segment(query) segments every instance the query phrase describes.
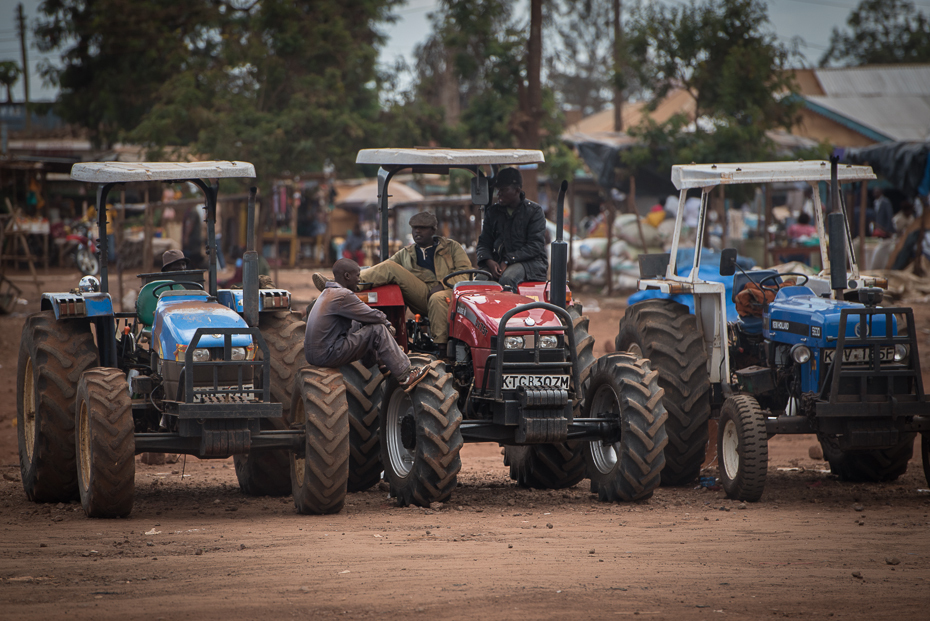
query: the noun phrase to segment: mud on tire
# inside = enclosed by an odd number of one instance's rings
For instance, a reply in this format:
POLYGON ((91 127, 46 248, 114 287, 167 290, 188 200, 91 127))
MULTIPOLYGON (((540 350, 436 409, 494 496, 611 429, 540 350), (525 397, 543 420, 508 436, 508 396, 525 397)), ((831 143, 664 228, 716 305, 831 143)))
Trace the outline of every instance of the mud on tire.
POLYGON ((86 515, 93 518, 108 518, 125 517, 131 512, 134 499, 135 449, 132 406, 127 379, 122 370, 111 368, 98 368, 85 371, 78 385, 75 418, 75 449, 77 461, 78 484, 82 506, 86 515))
POLYGON ((908 463, 912 457, 915 438, 915 433, 902 433, 896 446, 886 449, 877 449, 846 451, 840 450, 836 436, 819 433, 818 438, 822 447, 825 460, 829 462, 832 473, 837 475, 841 480, 852 482, 888 482, 896 480, 906 472, 908 463))
POLYGON ((665 424, 667 417, 662 401, 663 393, 658 384, 658 371, 650 370, 649 361, 626 353, 617 353, 604 356, 592 364, 584 392, 585 396, 583 416, 587 418, 609 415, 620 420, 620 436, 614 442, 596 441, 584 443, 587 468, 592 481, 592 491, 596 491, 603 502, 634 501, 649 498, 660 483, 665 460, 664 450, 667 443, 665 424))
POLYGON ((748 395, 737 395, 726 399, 722 407, 718 427, 718 444, 717 451, 721 483, 728 497, 744 501, 755 502, 761 498, 767 478, 768 455, 767 436, 764 415, 756 399, 748 395))
POLYGON ((383 377, 376 364, 367 369, 359 360, 341 368, 347 394, 350 430, 349 438, 350 458, 348 492, 357 492, 369 489, 380 481, 382 468, 381 464, 379 422, 383 390, 383 377))
POLYGON ((31 315, 25 322, 20 345, 17 374, 17 430, 22 482, 27 498, 36 502, 67 502, 78 497, 77 474, 75 456, 74 417, 77 386, 84 372, 98 364, 98 352, 88 323, 74 320, 57 321, 52 310, 31 315))
POLYGON ((385 478, 390 487, 390 494, 396 498, 401 506, 413 505, 428 507, 430 503, 448 500, 457 483, 457 475, 461 468, 460 453, 463 443, 460 427, 462 416, 457 405, 458 394, 454 388, 452 375, 446 372, 443 363, 424 356, 411 355, 412 364, 427 364, 429 369, 425 378, 407 395, 393 377, 387 383, 381 413, 381 447, 385 478))
POLYGON ((628 351, 650 360, 651 368, 659 371, 659 386, 666 392, 663 403, 668 414, 666 428, 669 440, 665 450, 666 463, 662 473, 662 484, 670 486, 688 485, 697 477, 704 459, 708 437, 707 423, 710 412, 710 383, 707 371, 707 356, 695 317, 686 306, 669 300, 648 299, 627 308, 615 342, 617 351, 628 351))
MULTIPOLYGON (((521 486, 540 489, 560 489, 573 486, 585 478, 585 443, 570 441, 561 443, 521 446, 505 446, 504 451, 504 464, 510 468, 510 477, 521 486)), ((594 338, 588 333, 589 317, 580 315, 574 307, 569 307, 568 312, 572 316, 577 358, 580 371, 579 382, 583 387, 594 360, 594 338)))
MULTIPOLYGON (((283 417, 275 419, 262 420, 262 430, 283 430, 289 428, 287 417, 297 374, 306 363, 304 355, 304 339, 306 324, 297 312, 283 312, 261 313, 259 317, 259 328, 270 352, 270 389, 272 401, 283 404, 283 417)), ((241 492, 248 495, 286 496, 292 492, 289 478, 290 460, 288 450, 264 450, 234 456, 235 469, 241 492)))
POLYGON ((295 506, 300 514, 324 514, 337 513, 344 505, 346 495, 349 465, 349 429, 346 393, 341 372, 337 369, 308 366, 301 370, 296 377, 289 417, 298 425, 303 424, 305 429, 305 448, 303 455, 290 454, 290 477, 295 506))

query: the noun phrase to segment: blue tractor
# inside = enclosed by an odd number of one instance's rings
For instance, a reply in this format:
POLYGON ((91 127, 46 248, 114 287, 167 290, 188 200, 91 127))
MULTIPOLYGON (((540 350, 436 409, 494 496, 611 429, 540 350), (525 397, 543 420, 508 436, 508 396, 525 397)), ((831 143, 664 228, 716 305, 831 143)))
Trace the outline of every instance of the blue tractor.
POLYGON ((759 501, 765 486, 768 457, 767 439, 777 433, 816 434, 832 469, 842 480, 886 482, 903 475, 911 458, 916 433, 921 432, 924 469, 928 474, 930 406, 924 394, 912 309, 882 306, 884 279, 860 276, 844 209, 837 189, 839 184, 876 178, 869 167, 798 161, 792 162, 674 166, 671 178, 681 194, 671 253, 641 256, 639 289, 658 292, 657 297, 630 305, 620 325, 616 348, 646 356, 659 371, 669 417, 664 484, 688 484, 697 477, 705 456, 709 418, 718 418, 717 451, 721 484, 729 497, 747 501, 759 501), (702 252, 695 252, 690 272, 682 276, 675 265, 682 234, 682 216, 687 189, 702 188, 702 199, 694 247, 703 248, 709 194, 720 184, 802 182, 812 184, 822 264, 830 267, 817 276, 764 270, 737 272, 736 250, 727 248, 722 254, 718 279, 699 274, 702 252), (827 182, 832 189, 832 212, 824 218, 818 183, 827 182), (728 297, 738 310, 734 321, 728 321, 728 297))
POLYGON ((107 226, 107 196, 116 185, 131 182, 191 182, 205 194, 209 271, 191 270, 140 274, 141 288, 134 311, 116 312, 109 292, 106 235, 100 235, 100 280, 86 275, 72 292, 43 294, 40 310, 25 321, 19 355, 17 391, 19 450, 23 486, 28 497, 37 502, 60 502, 79 497, 89 517, 122 517, 132 512, 134 493, 135 455, 144 452, 190 454, 206 460, 233 457, 241 491, 255 495, 293 495, 300 513, 338 512, 344 501, 348 453, 345 389, 336 377, 313 383, 313 370, 303 369, 304 322, 290 310, 290 293, 280 289, 259 289, 258 258, 253 246, 255 187, 250 191, 247 215, 249 248, 244 257, 243 288, 218 290, 214 232, 219 178, 255 177, 254 166, 244 162, 194 162, 186 163, 89 163, 73 165, 72 178, 99 184, 96 199, 99 231, 107 226), (309 421, 300 402, 323 383, 329 407, 309 421), (346 427, 331 443, 317 441, 315 427, 329 431, 346 427), (332 480, 322 480, 315 474, 337 461, 332 480))

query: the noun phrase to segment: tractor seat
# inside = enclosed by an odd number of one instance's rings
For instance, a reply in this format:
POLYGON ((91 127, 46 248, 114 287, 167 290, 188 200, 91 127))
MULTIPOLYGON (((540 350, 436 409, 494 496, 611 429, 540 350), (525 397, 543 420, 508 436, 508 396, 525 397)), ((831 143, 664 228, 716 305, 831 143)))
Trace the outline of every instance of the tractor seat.
MULTIPOLYGON (((731 300, 735 303, 737 300, 737 295, 751 282, 759 283, 765 278, 769 276, 778 274, 777 270, 759 270, 748 273, 751 277, 741 272, 734 275, 731 300)), ((761 317, 747 314, 740 314, 737 324, 741 331, 747 334, 757 335, 762 333, 763 322, 761 317)), ((775 279, 773 284, 781 283, 781 278, 775 279)))
POLYGON ((136 313, 138 321, 142 326, 144 331, 150 330, 153 324, 155 311, 159 298, 164 292, 185 290, 184 284, 180 283, 174 283, 170 280, 159 280, 150 282, 143 286, 136 300, 136 313), (169 284, 172 285, 164 287, 159 293, 157 298, 153 291, 160 286, 169 284))

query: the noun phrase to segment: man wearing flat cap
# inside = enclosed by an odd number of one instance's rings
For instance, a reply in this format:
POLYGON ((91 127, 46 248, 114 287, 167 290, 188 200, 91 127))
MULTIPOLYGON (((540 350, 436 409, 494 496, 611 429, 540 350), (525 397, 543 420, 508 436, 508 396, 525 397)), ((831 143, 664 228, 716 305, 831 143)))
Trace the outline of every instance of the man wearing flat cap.
MULTIPOLYGON (((444 346, 448 341, 448 311, 452 293, 442 282, 443 278, 454 271, 471 269, 472 265, 460 243, 453 240, 436 235, 438 224, 436 216, 429 212, 420 212, 410 219, 414 244, 404 247, 386 261, 361 271, 361 282, 374 286, 397 284, 401 289, 405 303, 411 311, 428 317, 432 340, 437 345, 444 346)), ((313 282, 321 291, 325 286, 325 279, 319 274, 313 274, 313 282)), ((469 275, 461 275, 450 279, 450 285, 469 279, 469 275)))
POLYGON ((540 205, 526 199, 522 189, 522 177, 516 168, 505 168, 498 173, 494 183, 498 193, 498 202, 487 209, 477 247, 477 259, 479 267, 487 270, 504 286, 509 286, 515 289, 523 281, 543 281, 547 280, 548 260, 546 249, 546 220, 540 205))

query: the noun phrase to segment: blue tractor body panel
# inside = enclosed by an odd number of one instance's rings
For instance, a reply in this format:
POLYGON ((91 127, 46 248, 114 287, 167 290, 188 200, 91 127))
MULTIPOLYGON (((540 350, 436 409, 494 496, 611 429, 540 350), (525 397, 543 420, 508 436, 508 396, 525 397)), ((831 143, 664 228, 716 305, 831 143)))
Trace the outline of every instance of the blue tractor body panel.
MULTIPOLYGON (((228 307, 218 303, 208 301, 209 297, 204 291, 176 291, 161 296, 156 309, 152 333, 154 350, 162 359, 183 361, 184 353, 198 328, 248 328, 242 317, 228 307)), ((208 335, 201 338, 198 348, 223 348, 225 339, 219 335, 208 335)), ((252 338, 246 334, 237 334, 232 337, 232 347, 249 347, 253 345, 252 338)))
MULTIPOLYGON (((287 290, 279 289, 261 289, 259 292, 259 312, 288 310, 290 306, 290 295, 287 290)), ((238 313, 243 313, 243 289, 224 289, 217 291, 217 299, 218 303, 238 313)))
POLYGON ((40 310, 53 310, 57 319, 91 318, 113 316, 114 312, 112 300, 108 293, 45 293, 42 297, 40 310))

